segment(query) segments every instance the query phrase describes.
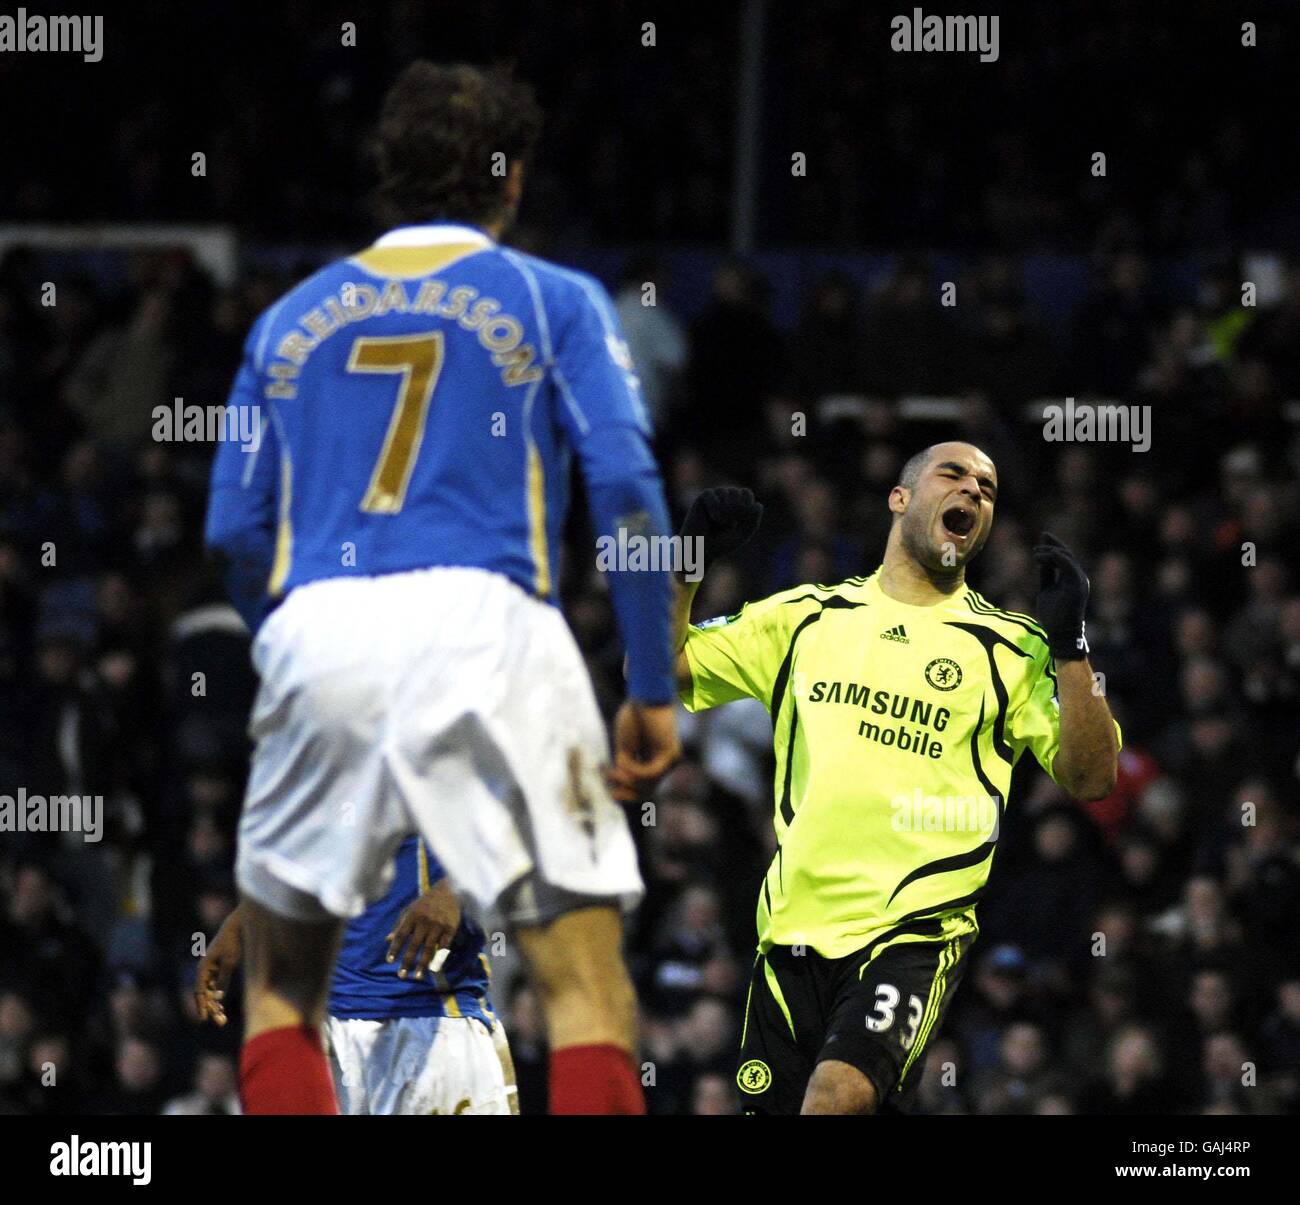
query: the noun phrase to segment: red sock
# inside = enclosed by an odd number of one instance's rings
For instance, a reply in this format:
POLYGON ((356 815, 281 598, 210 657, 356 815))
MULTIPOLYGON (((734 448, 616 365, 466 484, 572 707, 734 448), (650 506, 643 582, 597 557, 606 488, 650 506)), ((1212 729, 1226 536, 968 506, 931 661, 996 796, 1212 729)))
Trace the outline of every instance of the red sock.
POLYGON ((306 1024, 264 1031, 243 1044, 240 1060, 240 1095, 243 1111, 247 1114, 338 1114, 339 1110, 329 1069, 318 1031, 306 1024))
POLYGON ((630 1055, 613 1043, 565 1047, 550 1054, 549 1113, 569 1115, 645 1115, 646 1107, 640 1082, 630 1055))

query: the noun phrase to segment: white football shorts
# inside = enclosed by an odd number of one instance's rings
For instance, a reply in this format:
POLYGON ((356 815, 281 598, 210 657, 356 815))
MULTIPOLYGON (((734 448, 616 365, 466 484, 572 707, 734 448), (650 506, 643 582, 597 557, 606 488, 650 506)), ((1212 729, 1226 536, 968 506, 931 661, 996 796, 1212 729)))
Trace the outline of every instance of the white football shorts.
POLYGON ((249 728, 256 747, 238 835, 237 874, 240 891, 279 914, 302 920, 355 916, 389 887, 395 848, 412 829, 422 835, 455 884, 487 909, 501 899, 511 921, 536 925, 593 898, 631 908, 643 892, 631 833, 602 776, 610 748, 585 665, 560 610, 530 596, 502 575, 471 568, 434 568, 378 577, 329 579, 296 588, 259 629, 251 654, 261 680, 249 728))
POLYGON ((340 1111, 349 1115, 508 1115, 518 1112, 517 1091, 504 1030, 499 1021, 491 1031, 478 1018, 430 1016, 381 1020, 326 1018, 325 1035, 340 1111))

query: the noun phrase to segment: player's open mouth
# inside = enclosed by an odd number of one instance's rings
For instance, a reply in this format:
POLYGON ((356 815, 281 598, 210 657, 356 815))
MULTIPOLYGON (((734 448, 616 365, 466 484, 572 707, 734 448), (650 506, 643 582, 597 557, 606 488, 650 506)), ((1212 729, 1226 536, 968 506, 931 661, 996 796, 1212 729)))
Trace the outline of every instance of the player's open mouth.
POLYGON ((941 518, 945 531, 949 534, 959 539, 964 539, 972 532, 976 525, 976 515, 971 511, 958 507, 952 507, 944 511, 941 518))

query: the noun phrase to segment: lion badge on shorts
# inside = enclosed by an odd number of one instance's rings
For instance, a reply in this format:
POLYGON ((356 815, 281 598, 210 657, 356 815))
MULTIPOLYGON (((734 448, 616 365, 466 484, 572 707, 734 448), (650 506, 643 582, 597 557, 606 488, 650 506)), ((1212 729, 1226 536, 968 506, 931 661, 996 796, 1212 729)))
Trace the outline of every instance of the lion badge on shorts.
POLYGON ((736 1081, 741 1091, 751 1095, 761 1094, 768 1088, 772 1080, 772 1074, 767 1064, 760 1059, 751 1059, 744 1063, 740 1068, 737 1074, 736 1081))

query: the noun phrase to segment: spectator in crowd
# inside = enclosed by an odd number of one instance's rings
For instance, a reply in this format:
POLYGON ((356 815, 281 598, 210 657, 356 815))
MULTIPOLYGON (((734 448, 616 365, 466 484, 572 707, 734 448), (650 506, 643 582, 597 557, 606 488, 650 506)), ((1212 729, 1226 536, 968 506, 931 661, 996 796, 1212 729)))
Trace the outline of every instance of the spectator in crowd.
POLYGON ((1029 1112, 1040 1097, 1049 1094, 1056 1084, 1050 1069, 1050 1053, 1047 1036, 1041 1027, 1029 1022, 1016 1022, 1007 1027, 1001 1038, 998 1063, 995 1068, 976 1078, 971 1090, 981 1114, 1008 1114, 1029 1112))
POLYGON ((740 1112, 729 1074, 719 1073, 704 1073, 696 1079, 692 1095, 691 1114, 696 1115, 728 1116, 740 1112))
POLYGON ((681 376, 687 365, 688 352, 687 333, 668 303, 669 277, 658 260, 642 259, 632 262, 625 271, 622 285, 614 296, 615 305, 641 385, 642 394, 652 425, 662 428, 677 400, 681 376))
POLYGON ((1124 1027, 1112 1038, 1108 1046, 1102 1076, 1089 1083, 1082 1095, 1082 1111, 1115 1115, 1166 1114, 1172 1111, 1177 1099, 1165 1071, 1165 1064, 1158 1040, 1149 1026, 1132 1024, 1124 1027))
POLYGON ((1261 1026, 1261 1068, 1264 1081, 1281 1107, 1293 1113, 1300 1104, 1300 975, 1291 975, 1280 981, 1276 994, 1276 1006, 1261 1026))
POLYGON ((209 1053, 199 1056, 192 1091, 167 1101, 162 1111, 168 1115, 238 1115, 241 1111, 238 1098, 238 1082, 235 1064, 229 1055, 209 1053))

